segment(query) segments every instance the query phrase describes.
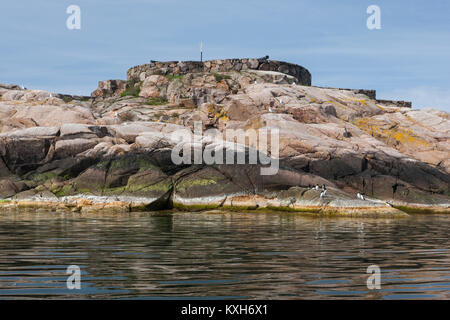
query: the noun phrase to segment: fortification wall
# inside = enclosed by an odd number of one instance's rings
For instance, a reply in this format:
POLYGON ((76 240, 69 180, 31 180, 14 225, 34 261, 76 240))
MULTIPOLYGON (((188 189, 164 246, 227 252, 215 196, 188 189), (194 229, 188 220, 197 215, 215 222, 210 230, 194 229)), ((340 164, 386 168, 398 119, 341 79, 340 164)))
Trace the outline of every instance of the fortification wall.
POLYGON ((382 104, 392 105, 396 107, 408 108, 412 108, 412 102, 406 101, 387 100, 383 100, 377 99, 376 102, 382 104))
POLYGON ((180 75, 190 73, 198 73, 202 72, 207 73, 236 71, 237 72, 248 70, 275 71, 290 75, 294 77, 298 80, 298 85, 311 86, 311 73, 305 68, 295 64, 273 60, 257 59, 225 59, 223 60, 211 60, 203 62, 195 61, 180 61, 158 62, 152 62, 148 64, 140 65, 129 69, 127 73, 127 80, 135 82, 144 80, 151 75, 157 74, 164 75, 180 75))

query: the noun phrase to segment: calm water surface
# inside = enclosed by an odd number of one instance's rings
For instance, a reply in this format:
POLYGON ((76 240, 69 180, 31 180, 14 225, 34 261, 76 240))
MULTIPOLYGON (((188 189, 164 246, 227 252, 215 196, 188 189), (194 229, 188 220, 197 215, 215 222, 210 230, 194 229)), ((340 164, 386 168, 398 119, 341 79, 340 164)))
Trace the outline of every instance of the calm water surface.
POLYGON ((1 213, 0 218, 0 299, 31 298, 52 298, 75 299, 98 298, 153 299, 332 299, 450 299, 450 246, 449 239, 450 215, 413 216, 403 219, 312 218, 293 214, 261 214, 235 213, 217 214, 195 213, 144 213, 100 215, 81 215, 73 213, 47 213, 25 214, 1 213), (66 286, 68 265, 77 265, 82 269, 81 290, 69 290, 66 286), (382 273, 380 290, 368 290, 366 268, 372 264, 379 265, 382 273))

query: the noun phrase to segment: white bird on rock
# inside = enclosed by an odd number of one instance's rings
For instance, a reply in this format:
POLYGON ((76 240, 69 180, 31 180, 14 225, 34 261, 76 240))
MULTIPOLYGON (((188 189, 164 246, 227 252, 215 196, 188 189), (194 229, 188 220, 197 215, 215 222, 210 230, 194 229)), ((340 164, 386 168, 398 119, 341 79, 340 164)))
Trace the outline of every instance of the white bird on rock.
POLYGON ((357 198, 361 200, 365 200, 364 196, 362 194, 358 193, 357 194, 357 198))
POLYGON ((327 190, 326 189, 322 191, 320 195, 321 200, 326 194, 327 190))

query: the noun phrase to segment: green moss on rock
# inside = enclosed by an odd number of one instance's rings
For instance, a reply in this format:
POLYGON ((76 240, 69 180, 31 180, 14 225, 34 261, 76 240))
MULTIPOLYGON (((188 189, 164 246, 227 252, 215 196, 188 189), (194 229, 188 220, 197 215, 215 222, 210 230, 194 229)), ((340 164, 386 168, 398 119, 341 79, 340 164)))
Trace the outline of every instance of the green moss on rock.
POLYGON ((193 179, 188 178, 181 180, 177 185, 177 189, 178 191, 185 192, 191 188, 200 186, 205 187, 211 185, 216 185, 217 183, 216 179, 210 178, 195 178, 193 179))
POLYGON ((450 210, 445 210, 444 208, 440 209, 436 208, 428 208, 424 207, 418 208, 420 207, 414 207, 398 205, 393 205, 394 208, 409 214, 446 214, 450 213, 450 210))

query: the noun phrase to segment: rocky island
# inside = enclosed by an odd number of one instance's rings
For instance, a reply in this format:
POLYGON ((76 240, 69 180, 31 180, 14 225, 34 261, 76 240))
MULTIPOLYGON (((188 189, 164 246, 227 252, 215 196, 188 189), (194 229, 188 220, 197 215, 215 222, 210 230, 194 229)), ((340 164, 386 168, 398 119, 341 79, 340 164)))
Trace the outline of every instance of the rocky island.
MULTIPOLYGON (((115 212, 166 210, 277 210, 302 212, 313 215, 401 216, 417 212, 450 212, 450 120, 448 112, 431 109, 412 109, 410 102, 378 100, 374 90, 311 87, 311 75, 307 69, 294 64, 264 59, 228 59, 199 62, 192 61, 152 62, 128 69, 126 80, 102 80, 90 97, 74 96, 27 89, 14 85, 0 85, 0 207, 0 211, 23 210, 70 210, 82 213, 103 210, 115 212), (171 157, 173 149, 181 143, 200 150, 217 149, 217 141, 203 136, 197 144, 173 139, 172 132, 194 132, 195 123, 201 123, 202 130, 213 129, 220 134, 229 129, 255 131, 276 129, 279 134, 278 171, 272 175, 260 175, 262 164, 186 163, 175 164, 171 157)), ((246 155, 255 146, 245 142, 239 146, 246 155)), ((227 149, 240 144, 223 136, 227 149)), ((266 150, 257 150, 271 157, 275 155, 266 150)))

